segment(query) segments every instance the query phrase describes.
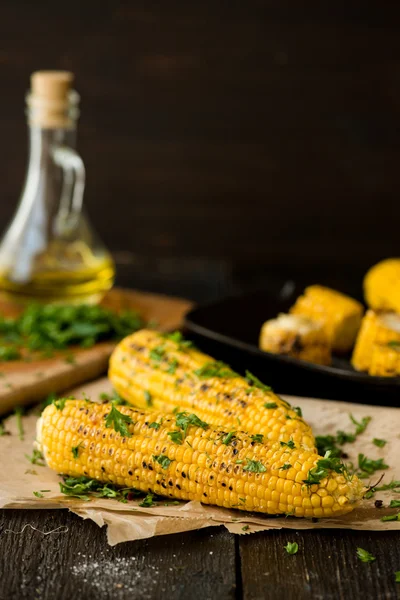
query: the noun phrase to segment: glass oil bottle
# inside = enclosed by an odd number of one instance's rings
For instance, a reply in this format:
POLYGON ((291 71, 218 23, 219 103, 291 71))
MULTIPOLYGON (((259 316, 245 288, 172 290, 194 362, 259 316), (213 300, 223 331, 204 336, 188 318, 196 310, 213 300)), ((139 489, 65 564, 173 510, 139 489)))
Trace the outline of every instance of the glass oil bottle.
POLYGON ((31 89, 26 98, 28 123, 30 134, 30 151, 26 180, 17 210, 0 244, 0 292, 13 300, 48 302, 97 302, 112 285, 114 278, 114 266, 111 256, 99 239, 83 210, 83 198, 85 182, 85 170, 83 161, 76 151, 76 126, 79 113, 79 95, 72 89, 73 73, 58 71, 38 71, 31 76, 31 89))

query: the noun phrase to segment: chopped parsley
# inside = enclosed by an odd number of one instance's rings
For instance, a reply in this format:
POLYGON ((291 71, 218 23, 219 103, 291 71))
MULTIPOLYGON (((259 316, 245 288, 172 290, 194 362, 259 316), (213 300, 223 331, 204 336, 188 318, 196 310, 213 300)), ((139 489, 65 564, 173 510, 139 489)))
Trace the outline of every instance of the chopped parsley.
POLYGON ((195 414, 190 414, 185 411, 176 413, 176 426, 183 430, 185 438, 186 437, 188 428, 192 425, 203 428, 204 430, 208 429, 209 425, 203 421, 195 414))
POLYGON ((44 456, 43 456, 42 452, 36 449, 34 449, 31 456, 25 454, 25 456, 32 464, 40 466, 45 466, 44 456))
POLYGON ((373 488, 377 491, 382 491, 393 490, 397 492, 398 491, 400 492, 400 488, 399 490, 396 489, 400 487, 400 480, 392 480, 391 482, 387 484, 384 484, 381 486, 373 488))
POLYGON ((90 500, 90 497, 99 497, 112 498, 125 503, 131 496, 135 496, 141 493, 133 488, 119 488, 114 485, 109 483, 105 484, 100 481, 83 476, 80 477, 64 477, 64 481, 59 483, 61 493, 73 497, 86 501, 90 500))
POLYGON ((400 500, 394 500, 392 499, 389 506, 391 508, 399 508, 400 506, 400 500))
POLYGON ((360 478, 367 478, 374 474, 376 471, 386 469, 390 467, 384 463, 384 459, 382 458, 375 460, 367 458, 364 454, 360 453, 358 456, 358 466, 359 472, 357 473, 360 478))
POLYGON ((343 445, 346 443, 352 443, 354 442, 356 438, 356 434, 345 432, 341 430, 337 430, 336 440, 338 444, 343 445))
POLYGON ((37 497, 38 498, 43 498, 44 496, 41 492, 37 491, 33 491, 33 495, 37 497))
POLYGON ((121 339, 131 333, 143 327, 144 322, 137 312, 127 311, 117 314, 102 306, 85 304, 75 305, 50 305, 30 304, 20 316, 14 319, 1 317, 0 322, 0 332, 2 345, 0 345, 0 361, 17 359, 21 357, 18 347, 23 346, 31 351, 41 351, 46 358, 55 350, 61 350, 71 345, 79 345, 87 348, 102 340, 121 339))
POLYGON ((5 429, 4 421, 2 420, 0 420, 0 437, 6 435, 11 435, 10 432, 5 429))
POLYGON ((58 410, 63 410, 65 407, 65 403, 66 405, 67 398, 62 398, 58 399, 53 399, 52 403, 56 408, 58 410))
POLYGON ((182 431, 178 430, 174 430, 176 431, 171 431, 167 433, 171 440, 173 442, 180 445, 183 443, 183 435, 182 431))
POLYGON ((298 551, 298 544, 295 542, 288 542, 286 546, 284 546, 284 548, 288 554, 293 555, 297 553, 298 551))
POLYGON ((141 507, 150 507, 154 505, 154 502, 155 494, 149 492, 145 497, 141 503, 138 505, 141 507))
POLYGON ((149 424, 149 428, 155 429, 157 431, 160 429, 161 425, 161 423, 153 422, 149 424))
POLYGON ((257 473, 261 473, 266 472, 266 468, 261 462, 249 459, 247 459, 247 464, 243 467, 243 471, 245 471, 257 473))
POLYGON ((286 446, 292 449, 294 449, 296 447, 295 444, 291 438, 288 442, 281 441, 280 444, 282 446, 286 446))
POLYGON ((153 455, 152 457, 164 470, 167 469, 173 460, 169 459, 166 455, 160 454, 162 455, 153 455))
POLYGON ((373 417, 367 416, 362 418, 360 422, 358 422, 350 413, 350 419, 354 425, 356 425, 355 435, 357 436, 364 432, 372 418, 373 417))
POLYGON ((109 428, 113 427, 116 432, 120 433, 121 436, 126 437, 131 437, 132 435, 128 429, 128 425, 133 423, 132 418, 118 411, 114 404, 110 411, 107 415, 104 415, 105 423, 105 427, 109 428))
POLYGON ((398 513, 396 514, 390 515, 382 517, 381 520, 381 521, 385 522, 394 521, 400 521, 400 513, 398 513))
POLYGON ((316 466, 309 470, 307 477, 307 479, 302 481, 307 485, 319 484, 321 480, 328 476, 330 471, 333 471, 337 473, 343 473, 346 468, 344 464, 336 457, 332 456, 331 451, 327 451, 323 457, 317 461, 316 466))
POLYGON ((280 470, 287 470, 291 468, 292 466, 291 464, 287 463, 285 463, 281 468, 280 466, 280 470))
POLYGON ((373 440, 373 444, 381 448, 385 446, 387 442, 386 440, 377 438, 374 438, 373 440))
MULTIPOLYGON (((249 525, 246 525, 242 527, 242 531, 248 531, 249 529, 249 525)), ((400 575, 400 572, 399 573, 400 575)))
POLYGON ((169 374, 174 375, 179 364, 177 360, 177 359, 174 358, 169 364, 169 366, 166 372, 169 374))
POLYGON ((22 419, 22 416, 25 412, 23 407, 19 406, 17 406, 14 411, 14 412, 16 419, 17 428, 20 441, 24 441, 24 431, 22 419))
POLYGON ((250 372, 250 371, 246 370, 246 379, 249 384, 253 387, 260 389, 265 392, 269 392, 273 390, 270 386, 266 385, 260 381, 257 377, 250 372))
POLYGON ((398 341, 392 340, 394 341, 389 341, 387 344, 387 346, 391 348, 396 350, 400 350, 400 341, 398 341))
POLYGON ((268 409, 273 409, 278 407, 277 403, 273 402, 268 402, 270 403, 264 403, 264 407, 268 409))
POLYGON ((176 332, 163 334, 164 338, 173 342, 177 344, 177 349, 181 351, 185 351, 189 349, 195 349, 195 347, 192 341, 188 340, 185 339, 180 331, 174 331, 176 332))
POLYGON ((292 407, 292 410, 299 416, 297 417, 301 417, 303 416, 302 411, 300 407, 292 407))
POLYGON ((153 403, 152 401, 152 397, 151 393, 147 390, 144 391, 144 396, 146 404, 147 407, 151 407, 153 403))
POLYGON ((152 361, 157 362, 161 362, 165 354, 165 349, 162 345, 158 345, 150 351, 149 356, 152 361))
POLYGON ((78 459, 79 455, 79 449, 82 444, 82 442, 81 441, 78 445, 71 448, 72 454, 75 459, 78 459))
POLYGON ((259 443, 263 443, 263 435, 261 434, 253 434, 255 435, 251 435, 250 438, 253 442, 259 443))
POLYGON ((396 583, 400 583, 400 571, 396 571, 395 574, 395 581, 396 583))
POLYGON ((236 432, 234 431, 232 431, 230 432, 222 438, 222 444, 227 445, 230 443, 235 436, 236 432))
POLYGON ((374 556, 367 551, 359 547, 358 547, 356 552, 357 556, 362 562, 369 563, 375 561, 376 559, 374 556))
POLYGON ((194 371, 194 374, 201 379, 205 379, 217 377, 220 378, 230 378, 239 377, 239 375, 232 370, 229 366, 223 362, 219 361, 212 362, 208 362, 198 369, 194 371))

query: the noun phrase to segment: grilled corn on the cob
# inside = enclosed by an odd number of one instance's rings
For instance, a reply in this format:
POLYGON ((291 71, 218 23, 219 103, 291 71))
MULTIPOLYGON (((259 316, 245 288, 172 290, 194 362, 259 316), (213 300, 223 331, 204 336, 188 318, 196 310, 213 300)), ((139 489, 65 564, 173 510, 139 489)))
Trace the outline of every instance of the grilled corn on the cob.
POLYGON ((375 344, 373 349, 369 371, 370 375, 387 377, 400 376, 400 342, 389 343, 391 345, 386 345, 386 346, 375 344))
POLYGON ((118 394, 127 401, 141 408, 166 412, 171 412, 175 409, 195 411, 198 416, 209 423, 229 427, 240 428, 254 434, 262 434, 268 440, 286 442, 292 440, 314 450, 315 442, 310 426, 304 422, 298 409, 294 410, 283 400, 254 378, 250 382, 232 371, 229 367, 190 347, 188 343, 178 337, 163 335, 151 330, 141 330, 122 340, 113 352, 110 360, 109 377, 118 394))
POLYGON ((38 443, 49 467, 59 473, 71 476, 85 476, 109 483, 184 500, 196 500, 208 504, 272 514, 292 514, 299 517, 325 517, 342 515, 351 511, 366 490, 356 476, 349 477, 338 459, 323 458, 301 447, 291 447, 277 443, 260 443, 246 433, 223 430, 211 426, 187 414, 168 415, 161 413, 145 413, 126 406, 116 407, 109 403, 101 405, 79 400, 69 400, 59 409, 53 404, 45 409, 38 425, 38 443), (112 427, 109 422, 112 410, 123 416, 126 429, 123 436, 115 430, 116 413, 112 427))
POLYGON ((367 273, 364 279, 364 291, 365 299, 370 308, 379 311, 394 311, 400 313, 400 258, 392 258, 380 262, 372 267, 367 273))
POLYGON ((363 319, 352 357, 352 364, 355 369, 359 371, 367 371, 371 374, 378 375, 376 371, 378 362, 381 364, 381 358, 378 359, 379 350, 376 346, 381 346, 385 347, 394 342, 400 342, 400 316, 395 313, 382 313, 378 314, 369 309, 363 319), (372 360, 372 355, 376 349, 377 354, 374 360, 376 364, 373 369, 374 373, 370 372, 372 360))
POLYGON ((362 305, 355 300, 334 290, 318 285, 313 285, 306 288, 304 294, 298 298, 295 304, 289 311, 293 314, 302 315, 317 320, 321 321, 324 325, 332 350, 341 353, 348 352, 353 346, 361 321, 363 310, 362 305))
POLYGON ((286 355, 304 360, 310 362, 325 365, 329 365, 331 361, 331 355, 329 343, 327 335, 323 325, 318 321, 299 315, 292 315, 280 314, 277 318, 266 321, 262 326, 259 345, 262 350, 273 353, 286 355))

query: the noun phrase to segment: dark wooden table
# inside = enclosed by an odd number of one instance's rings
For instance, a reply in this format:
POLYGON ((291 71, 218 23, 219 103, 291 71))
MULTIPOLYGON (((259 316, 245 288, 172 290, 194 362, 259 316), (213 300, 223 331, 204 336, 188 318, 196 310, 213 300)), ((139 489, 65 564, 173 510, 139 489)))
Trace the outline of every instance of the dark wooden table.
MULTIPOLYGON (((395 571, 400 570, 400 538, 397 532, 360 532, 335 530, 303 531, 275 531, 249 535, 235 536, 220 527, 123 544, 112 548, 107 545, 105 530, 64 510, 45 511, 3 510, 0 514, 0 600, 68 600, 72 598, 104 600, 160 598, 173 600, 242 598, 251 599, 351 599, 374 600, 399 598, 400 584, 395 583, 395 571), (373 564, 362 563, 356 556, 357 546, 369 551, 377 558, 373 564), (288 555, 284 549, 288 541, 296 541, 300 548, 296 555, 288 555), (62 529, 48 535, 43 534, 57 528, 62 529)), ((210 278, 201 290, 197 286, 195 295, 190 280, 185 289, 181 274, 180 288, 173 291, 189 297, 212 297, 221 294, 221 277, 210 278)), ((6 457, 2 457, 2 469, 7 467, 6 457)), ((119 282, 126 285, 131 282, 127 278, 119 282)), ((151 285, 155 291, 160 291, 158 285, 151 285)))

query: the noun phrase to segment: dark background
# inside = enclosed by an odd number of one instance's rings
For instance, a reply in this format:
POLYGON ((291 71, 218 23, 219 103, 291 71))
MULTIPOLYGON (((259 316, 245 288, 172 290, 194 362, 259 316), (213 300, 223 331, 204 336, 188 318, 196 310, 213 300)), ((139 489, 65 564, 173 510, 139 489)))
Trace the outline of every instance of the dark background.
POLYGON ((100 234, 117 258, 120 283, 162 290, 168 282, 168 291, 189 294, 202 299, 287 278, 335 283, 345 280, 358 290, 362 274, 370 264, 386 256, 399 254, 400 180, 400 48, 398 3, 258 1, 140 2, 27 2, 2 0, 0 11, 0 65, 1 79, 0 144, 1 186, 0 223, 4 228, 15 207, 25 173, 27 141, 23 102, 31 71, 44 68, 74 70, 77 88, 82 98, 78 145, 87 167, 86 205, 100 234))

